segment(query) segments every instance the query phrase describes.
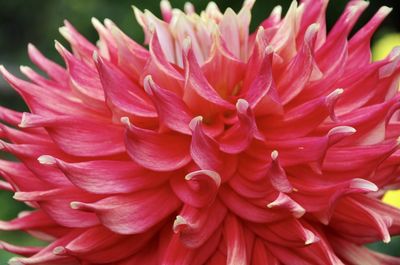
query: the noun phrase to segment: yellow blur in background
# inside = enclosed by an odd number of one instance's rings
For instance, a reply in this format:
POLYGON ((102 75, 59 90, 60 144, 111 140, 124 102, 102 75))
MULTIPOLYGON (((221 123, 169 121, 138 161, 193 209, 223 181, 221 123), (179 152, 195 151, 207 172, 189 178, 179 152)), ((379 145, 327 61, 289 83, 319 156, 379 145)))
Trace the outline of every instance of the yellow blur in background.
POLYGON ((373 60, 375 61, 383 59, 389 54, 394 47, 399 46, 400 46, 400 33, 389 33, 384 35, 376 41, 372 48, 373 60))
MULTIPOLYGON (((377 40, 372 48, 373 60, 375 61, 383 59, 387 56, 394 47, 399 46, 400 46, 400 33, 390 33, 383 36, 378 40, 377 40)), ((396 190, 398 191, 389 191, 384 195, 383 200, 385 202, 393 206, 400 208, 400 190, 396 190)), ((400 82, 399 84, 399 91, 400 89, 400 82)))

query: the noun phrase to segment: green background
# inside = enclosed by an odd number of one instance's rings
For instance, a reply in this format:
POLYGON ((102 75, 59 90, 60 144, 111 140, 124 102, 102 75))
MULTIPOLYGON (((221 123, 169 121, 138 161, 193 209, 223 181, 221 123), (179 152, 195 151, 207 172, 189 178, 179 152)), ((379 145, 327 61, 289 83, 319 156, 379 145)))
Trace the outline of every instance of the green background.
MULTIPOLYGON (((0 64, 6 65, 13 73, 17 74, 19 65, 25 65, 34 66, 29 62, 26 50, 27 43, 31 42, 37 46, 43 53, 54 60, 62 62, 54 48, 54 40, 56 39, 66 44, 58 32, 58 28, 62 26, 64 18, 68 20, 84 35, 94 43, 97 39, 97 35, 90 22, 90 18, 94 16, 101 20, 108 17, 112 20, 129 35, 140 43, 143 39, 143 35, 139 26, 135 21, 130 6, 134 5, 142 9, 148 9, 159 16, 159 1, 105 0, 22 0, 0 0, 0 64)), ((395 8, 392 14, 386 20, 375 36, 376 39, 388 32, 400 32, 400 0, 376 0, 370 2, 370 6, 361 18, 356 28, 358 28, 363 24, 384 4, 395 8)), ((285 0, 258 0, 253 10, 252 30, 254 30, 261 21, 268 16, 274 6, 281 4, 286 11, 291 1, 285 0)), ((0 219, 7 220, 14 218, 25 206, 12 200, 12 193, 0 191, 0 219)), ((0 104, 15 109, 21 110, 26 108, 24 104, 0 77, 0 104)), ((39 244, 39 243, 21 232, 0 232, 0 240, 3 240, 24 245, 39 244)), ((342 11, 347 0, 331 0, 328 9, 328 27, 331 27, 342 11)), ((390 244, 386 245, 379 243, 372 245, 375 249, 395 255, 400 255, 400 238, 394 238, 390 244)), ((215 1, 222 11, 229 6, 239 11, 242 1, 221 1, 215 1)), ((0 264, 5 264, 12 255, 0 250, 0 264)), ((208 1, 192 1, 198 11, 203 9, 208 1)), ((171 2, 173 7, 182 8, 185 1, 177 0, 171 2)))

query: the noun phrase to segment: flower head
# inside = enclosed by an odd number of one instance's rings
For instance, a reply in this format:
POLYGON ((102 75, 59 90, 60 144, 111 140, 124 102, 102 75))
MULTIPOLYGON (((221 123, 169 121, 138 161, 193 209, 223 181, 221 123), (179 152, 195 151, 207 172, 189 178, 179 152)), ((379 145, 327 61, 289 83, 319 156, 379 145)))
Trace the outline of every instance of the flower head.
POLYGON ((22 230, 51 243, 45 248, 14 246, 3 242, 0 247, 23 256, 11 260, 10 264, 64 265, 91 264, 399 264, 400 260, 370 251, 362 245, 379 240, 389 242, 392 235, 400 234, 400 211, 379 200, 385 191, 399 186, 400 144, 399 94, 400 50, 396 49, 385 59, 371 63, 370 40, 375 30, 391 10, 383 6, 368 23, 350 38, 349 33, 369 2, 351 0, 342 15, 327 35, 325 21, 326 0, 303 0, 300 5, 294 1, 283 19, 280 6, 276 8, 254 33, 249 33, 250 13, 255 0, 245 1, 238 14, 228 8, 223 14, 213 2, 198 15, 191 4, 186 4, 184 12, 171 7, 166 0, 161 3, 162 21, 148 11, 133 10, 144 31, 147 49, 129 38, 110 20, 92 21, 100 37, 97 47, 90 43, 67 22, 59 31, 70 43, 72 52, 57 42, 56 48, 66 63, 64 68, 44 57, 33 45, 29 45, 30 59, 49 76, 45 78, 26 66, 20 68, 30 81, 17 78, 1 67, 0 72, 29 105, 30 113, 22 113, 4 108, 0 108, 2 149, 18 158, 19 162, 0 160, 1 187, 15 192, 14 199, 28 203, 33 209, 8 222, 0 222, 1 230, 22 230))

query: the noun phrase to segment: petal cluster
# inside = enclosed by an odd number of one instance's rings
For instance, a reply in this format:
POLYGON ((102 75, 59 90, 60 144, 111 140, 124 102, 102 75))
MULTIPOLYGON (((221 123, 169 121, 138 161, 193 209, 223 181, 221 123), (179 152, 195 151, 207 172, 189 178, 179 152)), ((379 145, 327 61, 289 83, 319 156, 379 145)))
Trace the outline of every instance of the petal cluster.
POLYGON ((361 0, 349 1, 343 13, 328 34, 324 17, 329 0, 305 0, 292 3, 285 16, 281 18, 281 8, 277 7, 254 33, 248 32, 254 0, 246 0, 238 14, 228 8, 223 14, 212 1, 199 15, 189 2, 183 11, 171 8, 169 2, 162 0, 161 7, 163 19, 134 8, 135 16, 145 32, 145 46, 137 44, 109 20, 92 22, 100 37, 97 46, 89 42, 68 21, 59 31, 71 45, 71 52, 56 41, 55 47, 65 61, 65 68, 46 58, 31 44, 28 48, 30 59, 47 75, 42 75, 27 67, 20 67, 27 80, 13 76, 1 65, 0 73, 26 102, 31 112, 23 113, 0 107, 0 148, 16 157, 18 161, 0 160, 1 188, 15 192, 14 198, 33 208, 12 220, 0 222, 0 230, 22 230, 50 243, 45 247, 21 247, 0 241, 0 248, 22 256, 10 260, 10 265, 146 264, 229 265, 290 264, 400 264, 400 259, 373 252, 363 245, 377 241, 389 242, 392 235, 400 234, 400 211, 381 202, 384 191, 399 188, 400 160, 400 95, 398 88, 400 73, 400 49, 396 48, 387 58, 375 62, 371 60, 370 41, 374 32, 391 10, 383 6, 368 23, 352 36, 350 32, 369 3, 361 0))

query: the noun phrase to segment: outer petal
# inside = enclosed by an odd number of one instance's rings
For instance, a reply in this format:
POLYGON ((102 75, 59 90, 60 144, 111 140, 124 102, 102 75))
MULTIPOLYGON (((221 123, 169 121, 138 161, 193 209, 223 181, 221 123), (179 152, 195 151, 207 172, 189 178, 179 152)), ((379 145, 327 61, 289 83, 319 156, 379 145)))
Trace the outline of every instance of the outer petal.
POLYGON ((168 174, 152 172, 141 167, 132 161, 122 161, 100 160, 76 163, 69 163, 59 159, 45 155, 38 158, 39 162, 46 165, 53 165, 61 170, 71 181, 75 185, 91 193, 106 194, 129 193, 155 187, 160 185, 167 180, 168 174))
POLYGON ((59 146, 65 152, 72 155, 88 157, 103 156, 111 155, 121 153, 125 151, 125 147, 123 143, 123 127, 112 124, 108 124, 104 122, 95 119, 87 120, 69 116, 50 116, 44 117, 37 115, 25 113, 19 126, 23 128, 36 127, 45 127, 53 139, 59 146), (97 131, 102 131, 103 133, 92 134, 97 131))
POLYGON ((176 198, 168 187, 164 187, 162 188, 147 190, 134 193, 127 195, 119 195, 111 196, 93 203, 72 202, 70 206, 74 209, 96 213, 103 225, 115 232, 121 234, 136 234, 148 231, 161 222, 166 218, 180 206, 180 201, 176 198))

